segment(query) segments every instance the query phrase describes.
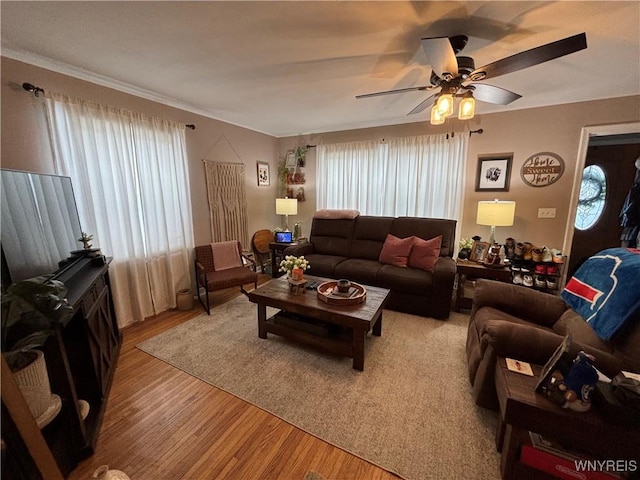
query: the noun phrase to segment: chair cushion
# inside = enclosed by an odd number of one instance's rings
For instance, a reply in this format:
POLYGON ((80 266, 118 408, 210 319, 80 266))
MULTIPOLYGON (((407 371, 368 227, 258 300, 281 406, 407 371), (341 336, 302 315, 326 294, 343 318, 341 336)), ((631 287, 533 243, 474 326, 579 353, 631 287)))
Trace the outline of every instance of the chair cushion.
POLYGON ((386 237, 384 244, 380 253, 379 259, 380 263, 387 264, 399 267, 407 267, 408 260, 413 243, 413 237, 401 238, 395 237, 394 235, 388 234, 386 237))
POLYGON ((573 310, 568 308, 553 326, 553 330, 557 333, 564 336, 570 334, 573 341, 592 346, 595 348, 611 353, 613 352, 613 347, 610 342, 600 339, 591 326, 579 315, 573 310))
POLYGON ((442 239, 442 234, 429 240, 425 240, 418 237, 413 236, 413 245, 411 249, 408 261, 408 265, 411 267, 418 268, 428 271, 433 271, 440 254, 440 250, 442 239))
MULTIPOLYGON (((235 267, 219 271, 209 271, 207 277, 207 282, 206 287, 207 291, 214 291, 232 287, 247 283, 253 283, 257 282, 257 274, 246 267, 235 267)), ((204 275, 200 275, 200 282, 204 287, 204 275)))

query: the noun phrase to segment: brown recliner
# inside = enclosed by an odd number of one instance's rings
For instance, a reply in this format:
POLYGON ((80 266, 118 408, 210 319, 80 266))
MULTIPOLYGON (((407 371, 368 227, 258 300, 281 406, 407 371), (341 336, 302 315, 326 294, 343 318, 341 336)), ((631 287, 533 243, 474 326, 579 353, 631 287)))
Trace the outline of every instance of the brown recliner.
MULTIPOLYGON (((220 268, 221 262, 216 262, 212 246, 217 244, 211 244, 195 247, 195 270, 198 299, 210 316, 210 308, 209 293, 215 291, 237 286, 239 286, 242 293, 247 293, 244 288, 244 284, 253 283, 256 289, 258 277, 255 271, 255 262, 242 254, 242 248, 239 240, 237 243, 237 256, 234 248, 233 256, 238 266, 234 266, 229 268, 220 268), (206 305, 201 296, 201 288, 205 290, 204 295, 206 299, 206 305)), ((225 259, 224 266, 228 266, 228 259, 225 259)))
POLYGON ((640 318, 636 318, 609 341, 599 338, 589 324, 565 303, 560 297, 517 285, 482 279, 478 279, 476 284, 473 308, 469 322, 466 349, 469 379, 473 387, 473 396, 477 405, 496 410, 498 406, 494 381, 495 364, 498 356, 513 358, 543 366, 551 356, 566 335, 571 335, 571 356, 582 350, 595 356, 595 366, 606 375, 612 377, 622 370, 640 372, 640 318))

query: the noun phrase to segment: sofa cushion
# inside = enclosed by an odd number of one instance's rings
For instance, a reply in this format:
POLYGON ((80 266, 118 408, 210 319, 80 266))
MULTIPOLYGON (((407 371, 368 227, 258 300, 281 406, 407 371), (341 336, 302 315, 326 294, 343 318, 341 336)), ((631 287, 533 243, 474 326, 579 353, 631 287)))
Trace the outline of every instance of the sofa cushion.
POLYGON ((418 237, 413 236, 413 245, 411 249, 408 262, 408 266, 422 269, 428 271, 433 271, 440 254, 440 249, 442 238, 441 234, 436 237, 429 240, 425 240, 418 237))
POLYGON ((418 237, 427 240, 442 234, 442 240, 440 256, 452 256, 454 250, 456 221, 444 219, 430 219, 415 217, 399 217, 394 219, 389 233, 401 238, 409 237, 414 235, 418 237))
POLYGON ((382 249, 387 235, 391 227, 393 221, 392 217, 361 216, 356 219, 353 232, 353 237, 350 249, 350 258, 358 258, 378 261, 382 249))
POLYGON ((377 285, 378 274, 383 265, 376 260, 358 259, 352 259, 354 258, 345 260, 337 264, 334 272, 335 278, 344 278, 367 285, 377 285))
POLYGON ((573 341, 592 346, 600 350, 612 353, 613 349, 612 345, 608 342, 599 338, 593 329, 578 313, 571 309, 567 309, 564 313, 553 326, 553 330, 557 333, 564 336, 570 334, 573 341))
POLYGON ((349 257, 350 245, 353 232, 354 220, 348 219, 325 219, 317 218, 313 220, 310 236, 310 240, 313 244, 315 253, 326 255, 335 255, 345 257, 349 257))
POLYGON ((393 266, 394 265, 383 264, 378 273, 377 286, 404 293, 425 296, 432 294, 433 280, 433 273, 419 269, 393 266))
POLYGON ((313 253, 305 256, 309 263, 310 267, 306 272, 310 275, 332 278, 336 278, 334 272, 337 264, 347 259, 346 257, 317 254, 313 253))
POLYGON ((379 261, 384 264, 393 265, 399 267, 407 267, 409 257, 413 244, 413 237, 401 238, 388 234, 386 238, 379 256, 379 261))

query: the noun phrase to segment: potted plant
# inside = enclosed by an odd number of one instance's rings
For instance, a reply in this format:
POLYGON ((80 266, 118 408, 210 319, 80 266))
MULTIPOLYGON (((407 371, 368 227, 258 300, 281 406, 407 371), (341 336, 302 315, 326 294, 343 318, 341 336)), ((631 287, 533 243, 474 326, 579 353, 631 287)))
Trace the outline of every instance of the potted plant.
POLYGON ((469 239, 461 238, 459 242, 459 248, 458 259, 466 259, 470 258, 471 249, 472 249, 474 241, 473 239, 469 239))
POLYGON ((52 323, 64 322, 70 318, 74 310, 65 298, 67 289, 61 282, 52 280, 47 276, 40 276, 12 284, 2 296, 1 348, 6 361, 31 411, 39 426, 42 427, 52 420, 62 407, 60 397, 51 393, 44 354, 38 348, 43 346, 49 336, 53 334, 52 323))

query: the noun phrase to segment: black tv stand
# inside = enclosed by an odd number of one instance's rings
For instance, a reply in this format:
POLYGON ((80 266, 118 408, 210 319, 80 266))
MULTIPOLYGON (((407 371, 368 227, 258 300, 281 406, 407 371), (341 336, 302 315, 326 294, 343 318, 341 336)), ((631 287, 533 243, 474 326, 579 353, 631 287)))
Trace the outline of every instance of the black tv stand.
MULTIPOLYGON (((57 278, 68 288, 67 297, 75 312, 72 318, 65 324, 55 325, 55 334, 50 337, 43 348, 52 392, 61 397, 63 406, 57 417, 40 431, 64 478, 76 467, 79 461, 94 453, 122 341, 122 337, 117 324, 110 289, 109 270, 110 258, 100 265, 88 258, 83 258, 57 278), (83 419, 79 399, 89 403, 89 414, 83 419)), ((3 431, 3 437, 9 451, 19 451, 24 440, 20 438, 6 438, 3 431)), ((20 418, 8 418, 11 423, 20 423, 20 418)), ((20 461, 33 462, 21 455, 20 461)), ((3 395, 2 402, 7 403, 3 395)))

